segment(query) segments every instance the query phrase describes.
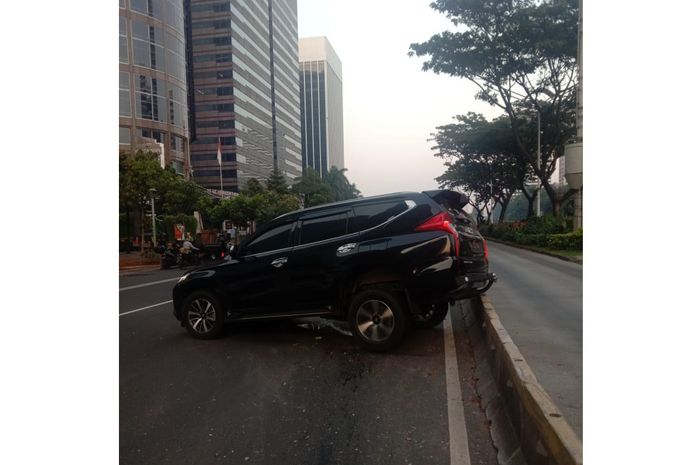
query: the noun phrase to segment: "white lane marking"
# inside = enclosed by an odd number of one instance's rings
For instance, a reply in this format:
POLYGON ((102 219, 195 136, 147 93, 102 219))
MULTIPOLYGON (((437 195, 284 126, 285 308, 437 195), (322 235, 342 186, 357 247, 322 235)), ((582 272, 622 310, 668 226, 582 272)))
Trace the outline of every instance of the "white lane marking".
POLYGON ((172 299, 167 301, 148 306, 137 309, 132 310, 118 314, 121 316, 141 311, 171 303, 172 303, 172 299))
POLYGON ((164 283, 178 280, 181 278, 179 277, 175 277, 177 278, 166 279, 158 281, 151 282, 120 288, 119 291, 134 289, 164 283))
POLYGON ((471 465, 470 459, 466 424, 464 414, 464 410, 456 352, 450 309, 443 323, 445 348, 445 360, 448 416, 449 431, 450 465, 471 465))

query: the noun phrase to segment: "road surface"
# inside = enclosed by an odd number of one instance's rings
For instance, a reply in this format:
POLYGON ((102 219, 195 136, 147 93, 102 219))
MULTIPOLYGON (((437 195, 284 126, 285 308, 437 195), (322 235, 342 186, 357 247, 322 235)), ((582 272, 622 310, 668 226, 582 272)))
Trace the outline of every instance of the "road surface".
POLYGON ((499 279, 488 293, 505 327, 535 373, 540 383, 552 398, 574 430, 582 438, 583 425, 582 410, 582 269, 581 265, 540 254, 488 241, 490 256, 490 270, 496 273, 499 279))
POLYGON ((398 350, 385 354, 372 354, 358 348, 342 323, 329 324, 317 319, 260 323, 228 328, 223 339, 203 341, 192 339, 173 317, 170 291, 181 271, 154 271, 120 278, 120 464, 145 464, 333 464, 496 465, 496 452, 490 440, 487 421, 473 387, 473 360, 461 315, 451 315, 456 351, 445 350, 445 328, 412 332, 398 350))

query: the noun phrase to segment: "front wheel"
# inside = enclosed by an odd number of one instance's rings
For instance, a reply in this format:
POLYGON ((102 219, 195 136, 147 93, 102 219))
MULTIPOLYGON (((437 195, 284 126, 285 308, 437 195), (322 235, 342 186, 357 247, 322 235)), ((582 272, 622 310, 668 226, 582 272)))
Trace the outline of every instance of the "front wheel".
POLYGON ((388 350, 397 347, 407 332, 407 318, 404 304, 400 297, 394 293, 381 289, 370 289, 361 291, 354 296, 350 304, 348 320, 353 333, 359 342, 367 349, 378 352, 388 350))
POLYGON ((445 318, 449 310, 449 302, 443 302, 441 303, 431 304, 421 308, 421 313, 412 316, 413 327, 420 329, 432 329, 441 323, 445 318))
POLYGON ((203 291, 195 291, 184 299, 182 310, 182 318, 187 331, 194 337, 200 339, 213 339, 219 337, 223 333, 224 319, 224 311, 219 299, 209 292, 203 291))

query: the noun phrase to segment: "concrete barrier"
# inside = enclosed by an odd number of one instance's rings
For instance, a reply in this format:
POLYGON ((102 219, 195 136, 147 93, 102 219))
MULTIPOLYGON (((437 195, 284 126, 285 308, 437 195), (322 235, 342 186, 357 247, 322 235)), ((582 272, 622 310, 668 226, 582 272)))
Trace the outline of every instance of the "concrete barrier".
POLYGON ((490 300, 487 296, 474 299, 472 306, 475 320, 480 329, 486 348, 486 356, 504 408, 511 423, 520 452, 529 465, 582 465, 582 444, 580 439, 566 421, 552 400, 539 383, 530 367, 502 324, 490 300))

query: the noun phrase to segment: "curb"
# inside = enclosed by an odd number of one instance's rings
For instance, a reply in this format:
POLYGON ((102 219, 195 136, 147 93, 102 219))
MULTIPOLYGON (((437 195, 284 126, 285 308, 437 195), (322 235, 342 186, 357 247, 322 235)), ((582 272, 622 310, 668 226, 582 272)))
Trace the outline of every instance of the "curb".
POLYGON ((119 275, 123 275, 128 274, 145 271, 154 271, 160 269, 160 264, 156 265, 143 265, 125 266, 119 268, 119 275))
POLYGON ((583 265, 583 261, 578 259, 541 250, 525 245, 518 244, 497 239, 486 236, 483 237, 489 241, 494 242, 505 245, 545 255, 560 259, 566 261, 583 265))
POLYGON ((489 354, 488 359, 492 374, 505 401, 506 410, 520 444, 520 448, 529 465, 582 465, 582 442, 564 418, 562 414, 537 380, 534 373, 502 324, 490 300, 486 295, 474 300, 476 317, 484 337, 489 354))

